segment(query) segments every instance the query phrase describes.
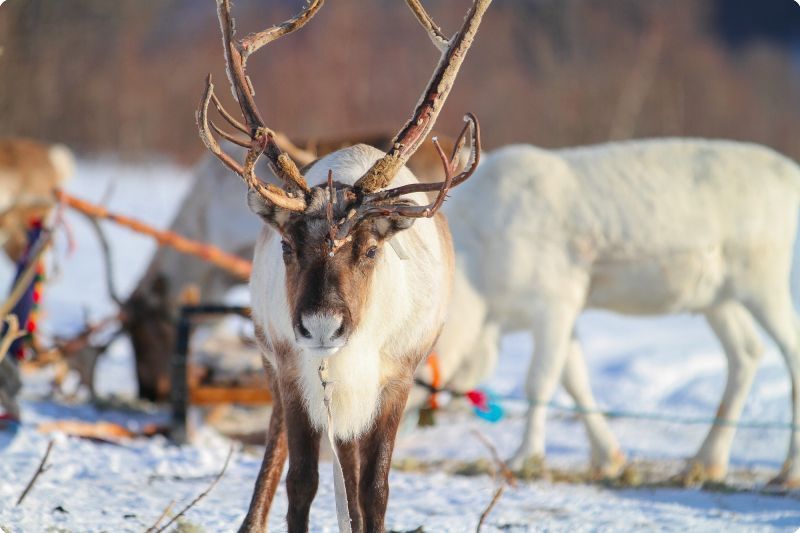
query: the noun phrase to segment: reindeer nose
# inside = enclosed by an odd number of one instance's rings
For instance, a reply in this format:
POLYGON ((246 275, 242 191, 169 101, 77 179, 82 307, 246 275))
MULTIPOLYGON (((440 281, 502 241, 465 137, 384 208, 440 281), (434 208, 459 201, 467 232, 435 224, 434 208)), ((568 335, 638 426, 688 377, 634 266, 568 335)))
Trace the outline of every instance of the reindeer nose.
POLYGON ((340 314, 322 314, 315 313, 301 315, 300 322, 296 328, 296 333, 301 337, 320 347, 327 347, 343 335, 345 330, 343 316, 340 314))

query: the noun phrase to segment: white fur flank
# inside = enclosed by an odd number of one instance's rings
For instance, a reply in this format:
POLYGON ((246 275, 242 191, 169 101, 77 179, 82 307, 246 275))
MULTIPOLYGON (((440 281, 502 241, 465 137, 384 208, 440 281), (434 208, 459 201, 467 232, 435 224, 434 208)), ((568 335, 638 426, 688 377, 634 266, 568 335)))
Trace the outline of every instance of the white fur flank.
MULTIPOLYGON (((359 436, 370 427, 379 411, 379 394, 388 380, 398 375, 399 358, 422 348, 421 343, 433 338, 443 322, 449 289, 448 271, 435 222, 430 219, 418 219, 412 227, 401 234, 411 259, 403 261, 387 246, 379 256, 362 321, 352 333, 346 345, 329 360, 329 376, 334 382, 332 411, 334 428, 338 439, 349 439, 359 436)), ((318 372, 319 358, 303 355, 296 343, 286 299, 285 274, 279 240, 271 237, 272 229, 265 228, 256 246, 251 287, 254 320, 268 333, 295 346, 301 386, 307 411, 312 423, 322 430, 327 424, 318 372)), ((328 170, 332 168, 335 181, 352 184, 384 153, 364 145, 357 145, 331 154, 316 163, 306 177, 311 186, 325 182, 328 170)), ((417 182, 412 173, 403 167, 391 186, 417 182)), ((427 203, 425 194, 410 195, 418 203, 427 203)), ((267 354, 269 363, 276 365, 274 355, 267 354)))
MULTIPOLYGON (((451 224, 458 265, 464 265, 471 287, 456 286, 456 290, 477 290, 486 304, 483 339, 494 337, 498 328, 532 330, 536 345, 525 388, 536 407, 530 408, 523 442, 511 466, 518 467, 525 458, 544 455, 545 407, 560 379, 581 408, 595 408, 579 343, 572 338, 576 316, 585 308, 594 307, 632 314, 687 312, 703 313, 724 347, 729 363, 728 383, 717 416, 734 420, 739 416, 761 353, 756 321, 774 338, 786 359, 795 390, 800 390, 800 322, 790 300, 789 280, 800 193, 800 171, 795 163, 770 149, 753 144, 689 139, 663 139, 620 143, 551 151, 524 145, 510 146, 486 155, 476 172, 443 207, 451 224)), ((592 463, 604 475, 613 475, 622 465, 618 444, 600 415, 584 417, 592 444, 592 463)), ((725 475, 734 428, 716 424, 694 459, 702 472, 715 480, 725 475)), ((454 307, 437 346, 441 361, 460 361, 478 356, 457 341, 465 333, 459 325, 482 313, 478 305, 454 307)), ((793 432, 782 479, 800 483, 800 432, 793 432)), ((467 389, 482 377, 467 373, 462 381, 450 381, 455 388, 467 389)), ((794 424, 800 423, 800 395, 793 395, 794 424)))
MULTIPOLYGON (((457 251, 480 293, 491 296, 492 313, 512 327, 527 326, 541 294, 564 293, 558 279, 592 276, 587 305, 633 313, 657 313, 702 309, 713 303, 724 279, 746 259, 766 264, 774 253, 783 258, 794 237, 800 175, 796 164, 770 149, 751 144, 717 141, 671 139, 622 143, 553 151, 522 145, 510 146, 486 155, 478 170, 445 205, 457 251)), ((569 299, 582 301, 588 297, 580 290, 568 289, 569 299)))

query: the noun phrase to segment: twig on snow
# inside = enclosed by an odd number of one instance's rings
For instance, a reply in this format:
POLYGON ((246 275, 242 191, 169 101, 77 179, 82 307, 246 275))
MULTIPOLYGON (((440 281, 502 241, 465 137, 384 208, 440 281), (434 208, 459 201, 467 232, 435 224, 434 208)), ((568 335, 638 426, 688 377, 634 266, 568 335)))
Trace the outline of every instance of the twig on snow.
POLYGON ((476 529, 476 533, 480 533, 480 531, 485 520, 495 505, 502 495, 505 489, 505 484, 501 484, 497 489, 492 499, 486 508, 481 515, 478 523, 476 529))
POLYGON ((24 499, 30 491, 38 478, 43 472, 50 468, 50 465, 46 465, 46 462, 52 449, 54 444, 54 440, 51 440, 48 445, 40 463, 35 473, 26 486, 16 503, 17 506, 21 504, 24 499))
POLYGON ((168 514, 174 505, 176 500, 171 500, 167 506, 164 509, 158 518, 144 533, 151 533, 156 531, 158 527, 161 522, 168 514))
POLYGON ((207 488, 179 512, 172 517, 165 525, 156 530, 156 533, 160 533, 164 531, 178 519, 187 512, 211 491, 223 476, 226 471, 234 450, 233 444, 232 443, 223 466, 220 472, 212 481, 207 488))
POLYGON ((500 457, 495 447, 490 440, 477 430, 473 430, 473 434, 480 440, 489 451, 495 464, 493 471, 493 478, 497 488, 491 500, 480 516, 476 529, 476 533, 479 533, 486 519, 505 491, 506 486, 516 487, 516 482, 513 474, 506 464, 500 457), (502 475, 501 479, 498 475, 498 473, 502 475))
POLYGON ((473 434, 480 440, 489 451, 497 467, 502 474, 506 483, 512 487, 516 487, 516 480, 513 473, 509 468, 505 462, 501 459, 497 450, 490 440, 477 430, 473 430, 473 434))

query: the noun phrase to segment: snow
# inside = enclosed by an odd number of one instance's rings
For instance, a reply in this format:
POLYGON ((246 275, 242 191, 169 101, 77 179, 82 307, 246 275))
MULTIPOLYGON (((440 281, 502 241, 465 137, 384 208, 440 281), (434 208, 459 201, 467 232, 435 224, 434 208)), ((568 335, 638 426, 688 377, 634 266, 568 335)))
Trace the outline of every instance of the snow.
MULTIPOLYGON (((21 505, 14 504, 39 463, 51 436, 37 432, 38 423, 65 418, 114 421, 133 429, 166 419, 165 411, 133 412, 59 403, 43 397, 47 373, 26 377, 21 427, 0 432, 0 529, 7 531, 142 531, 151 525, 171 501, 178 510, 205 489, 223 465, 230 443, 208 427, 199 427, 192 444, 176 447, 162 437, 138 438, 111 445, 57 435, 47 470, 21 505)), ((668 530, 789 531, 800 527, 800 502, 797 494, 771 495, 757 491, 783 462, 789 437, 786 429, 742 429, 737 433, 732 454, 732 490, 707 491, 657 487, 618 489, 597 485, 544 481, 524 482, 507 489, 486 521, 484 531, 570 530, 668 530)), ((704 320, 690 315, 636 320, 592 311, 580 318, 579 329, 599 404, 613 410, 703 418, 712 417, 724 385, 725 360, 704 320)), ((509 456, 521 438, 523 403, 509 402, 507 418, 496 424, 481 421, 460 409, 438 414, 438 426, 422 429, 407 427, 399 438, 395 454, 398 464, 413 460, 430 466, 422 472, 392 470, 387 529, 399 531, 472 531, 496 488, 492 477, 453 475, 449 465, 486 458, 489 453, 472 432, 477 430, 492 441, 502 456, 509 456)), ((109 182, 114 184, 107 206, 164 228, 169 222, 182 196, 191 190, 190 173, 164 163, 131 167, 112 161, 82 161, 68 190, 93 202, 104 199, 109 182)), ((83 323, 85 311, 96 320, 114 309, 107 296, 98 246, 85 220, 72 212, 65 214, 79 247, 69 256, 64 236, 59 237, 55 255, 58 270, 45 294, 44 328, 47 333, 73 334, 83 323)), ((643 469, 655 469, 664 480, 681 469, 683 459, 692 455, 706 434, 706 424, 683 425, 660 420, 616 418, 610 422, 629 459, 643 469)), ((234 531, 244 517, 260 462, 261 448, 236 445, 231 465, 215 489, 185 515, 185 522, 209 531, 234 531)), ((770 341, 745 409, 744 420, 790 422, 789 383, 781 357, 770 341)), ((554 411, 548 421, 548 466, 578 473, 587 467, 588 445, 581 423, 570 413, 554 411)), ((103 224, 112 239, 118 289, 124 294, 132 288, 154 249, 152 241, 109 224, 103 224)), ((524 333, 504 337, 500 365, 486 385, 501 395, 520 398, 533 340, 524 333)), ((116 341, 98 367, 97 384, 101 395, 135 396, 131 348, 125 340, 116 341)), ((334 531, 336 522, 330 463, 321 463, 320 487, 311 512, 312 531, 334 531)), ((285 531, 286 491, 279 488, 270 518, 273 531, 285 531)), ((11 276, 11 266, 0 264, 0 280, 11 276)), ((558 404, 571 405, 564 392, 554 398, 558 404)))

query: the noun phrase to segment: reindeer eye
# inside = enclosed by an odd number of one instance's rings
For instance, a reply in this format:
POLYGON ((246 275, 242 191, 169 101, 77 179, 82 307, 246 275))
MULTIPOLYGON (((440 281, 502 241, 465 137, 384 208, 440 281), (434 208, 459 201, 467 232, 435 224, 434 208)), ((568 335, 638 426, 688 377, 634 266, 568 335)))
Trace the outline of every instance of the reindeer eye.
POLYGON ((369 258, 373 258, 376 256, 377 252, 377 246, 371 246, 366 252, 365 256, 369 258))
POLYGON ((282 250, 284 255, 290 255, 293 253, 293 249, 291 245, 287 241, 283 240, 281 242, 282 250))

